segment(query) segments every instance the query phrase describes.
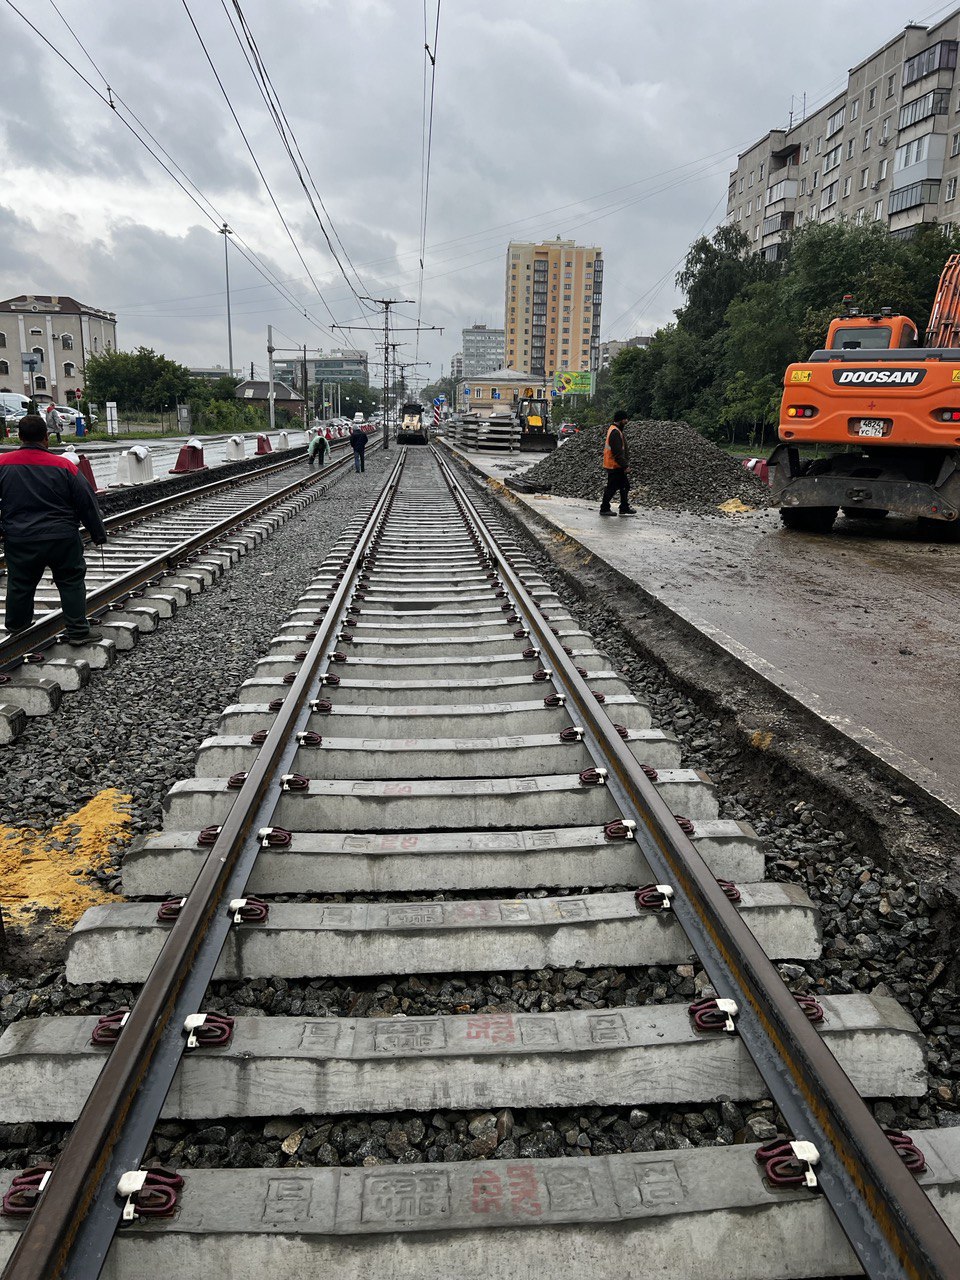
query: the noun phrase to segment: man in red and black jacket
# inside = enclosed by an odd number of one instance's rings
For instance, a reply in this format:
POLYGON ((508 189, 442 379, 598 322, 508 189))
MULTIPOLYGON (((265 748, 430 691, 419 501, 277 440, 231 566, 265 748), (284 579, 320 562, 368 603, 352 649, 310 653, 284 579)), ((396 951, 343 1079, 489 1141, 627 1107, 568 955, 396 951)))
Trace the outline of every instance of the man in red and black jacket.
POLYGON ((91 628, 86 615, 85 564, 79 525, 84 524, 96 546, 106 542, 107 536, 93 490, 73 462, 48 450, 46 425, 40 415, 27 415, 19 422, 20 449, 0 455, 0 510, 6 567, 5 627, 8 633, 20 632, 32 624, 36 589, 45 569, 49 567, 60 595, 68 643, 81 645, 100 638, 101 632, 91 628))

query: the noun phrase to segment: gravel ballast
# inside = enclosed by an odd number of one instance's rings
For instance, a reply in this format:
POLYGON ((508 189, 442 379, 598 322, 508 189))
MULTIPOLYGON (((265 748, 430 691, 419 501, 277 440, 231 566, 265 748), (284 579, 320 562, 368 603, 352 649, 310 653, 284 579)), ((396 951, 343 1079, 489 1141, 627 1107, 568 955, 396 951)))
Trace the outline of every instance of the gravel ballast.
MULTIPOLYGON (((631 476, 631 501, 634 506, 655 507, 698 512, 712 510, 735 499, 750 507, 767 507, 769 490, 734 458, 684 422, 645 420, 625 424, 631 476)), ((549 491, 559 496, 600 500, 605 482, 602 460, 607 426, 587 428, 564 441, 552 454, 523 473, 515 487, 528 491, 549 491)))

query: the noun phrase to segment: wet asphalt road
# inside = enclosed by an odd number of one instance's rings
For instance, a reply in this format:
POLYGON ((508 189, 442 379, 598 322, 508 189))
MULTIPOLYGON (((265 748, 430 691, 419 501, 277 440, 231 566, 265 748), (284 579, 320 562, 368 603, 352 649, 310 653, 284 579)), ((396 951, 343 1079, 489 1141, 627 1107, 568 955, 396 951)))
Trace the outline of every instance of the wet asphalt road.
MULTIPOLYGON (((960 760, 958 650, 960 623, 960 545, 933 540, 907 521, 857 522, 840 519, 831 534, 821 537, 782 531, 776 510, 704 517, 666 510, 643 510, 632 520, 599 520, 594 504, 574 499, 524 495, 525 502, 779 685, 960 811, 960 760)), ((516 459, 470 458, 499 480, 516 467, 516 459)))

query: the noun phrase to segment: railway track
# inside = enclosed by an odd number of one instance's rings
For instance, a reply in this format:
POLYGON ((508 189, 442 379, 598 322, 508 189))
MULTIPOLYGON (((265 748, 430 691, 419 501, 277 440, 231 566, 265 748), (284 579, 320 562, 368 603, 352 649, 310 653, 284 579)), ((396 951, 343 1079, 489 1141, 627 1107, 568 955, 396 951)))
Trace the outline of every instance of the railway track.
POLYGON ((291 467, 303 471, 302 457, 277 462, 253 473, 212 480, 196 489, 170 495, 105 519, 109 540, 105 548, 95 550, 86 538, 88 610, 105 637, 86 646, 69 646, 61 640, 63 623, 58 594, 48 572, 36 592, 36 623, 25 632, 0 640, 0 743, 15 741, 29 716, 53 714, 65 694, 86 686, 93 671, 114 665, 118 653, 138 645, 141 634, 151 631, 224 574, 236 560, 323 493, 324 483, 343 469, 352 455, 347 448, 321 471, 291 476, 291 467))
POLYGON ((663 733, 510 539, 430 450, 406 450, 369 516, 350 525, 197 759, 196 773, 168 793, 163 830, 141 842, 124 861, 125 903, 88 911, 71 937, 68 980, 143 987, 128 1016, 22 1019, 0 1039, 0 1122, 73 1124, 53 1173, 31 1172, 9 1193, 0 1233, 6 1280, 168 1275, 175 1267, 214 1277, 334 1275, 558 1277, 581 1265, 603 1275, 766 1277, 846 1275, 860 1264, 871 1276, 960 1276, 960 1249, 933 1205, 958 1222, 959 1131, 923 1131, 890 1140, 860 1099, 922 1094, 924 1072, 919 1030, 894 1000, 861 995, 797 1002, 772 962, 817 956, 821 940, 813 904, 794 886, 765 882, 759 841, 744 824, 721 820, 711 780, 682 766, 678 741, 663 733), (771 1097, 790 1131, 766 1154, 752 1144, 561 1157, 473 1160, 371 1155, 354 1167, 318 1167, 288 1129, 289 1167, 147 1170, 157 1121, 233 1126, 254 1118, 465 1113, 482 1154, 503 1152, 500 1122, 514 1108, 683 1106, 771 1097), (435 974, 461 976, 512 974, 506 1009, 368 1017, 325 1014, 267 1018, 229 1008, 230 983, 289 983, 303 1006, 317 981, 435 974), (714 986, 695 1005, 599 1003, 559 1012, 543 1008, 534 979, 550 971, 686 964, 694 954, 714 986))

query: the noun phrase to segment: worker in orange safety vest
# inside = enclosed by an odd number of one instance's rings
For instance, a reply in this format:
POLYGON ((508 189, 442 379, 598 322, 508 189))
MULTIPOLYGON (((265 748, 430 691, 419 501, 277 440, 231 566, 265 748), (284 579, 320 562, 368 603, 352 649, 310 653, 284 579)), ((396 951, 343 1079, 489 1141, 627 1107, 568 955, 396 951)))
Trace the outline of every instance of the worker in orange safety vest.
POLYGON ((606 434, 603 459, 603 465, 606 477, 606 484, 602 498, 599 515, 612 517, 615 513, 611 509, 611 500, 614 494, 619 491, 620 499, 619 516, 631 516, 637 513, 629 504, 629 455, 623 425, 628 419, 628 414, 622 410, 616 412, 606 434))

